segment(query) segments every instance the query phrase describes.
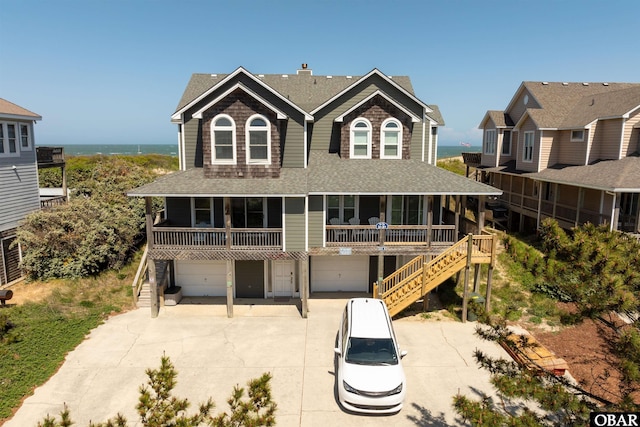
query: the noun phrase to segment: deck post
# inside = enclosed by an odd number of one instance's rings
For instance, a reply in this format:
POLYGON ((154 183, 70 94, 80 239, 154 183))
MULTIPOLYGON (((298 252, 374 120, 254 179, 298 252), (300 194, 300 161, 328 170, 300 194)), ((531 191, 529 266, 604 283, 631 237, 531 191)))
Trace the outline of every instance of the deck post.
POLYGON ((432 194, 427 197, 427 205, 428 203, 427 210, 427 247, 431 247, 432 238, 433 220, 433 216, 434 198, 432 194))
POLYGON ((308 256, 300 262, 300 278, 301 284, 300 288, 301 296, 301 314, 303 318, 307 318, 309 309, 308 308, 309 286, 309 281, 308 268, 309 258, 308 256))
POLYGON ((463 293, 462 319, 462 323, 466 323, 467 319, 468 299, 468 291, 470 271, 471 263, 473 248, 473 236, 471 233, 467 235, 468 241, 467 256, 467 260, 465 268, 464 286, 463 293))
POLYGON ((226 249, 229 250, 232 244, 231 231, 231 205, 229 197, 224 197, 223 200, 225 216, 225 223, 226 249))
POLYGON ((475 264, 474 267, 474 279, 473 288, 475 293, 478 293, 480 288, 480 272, 481 272, 479 264, 475 264))
POLYGON ((454 237, 454 241, 457 240, 458 235, 460 226, 460 221, 461 203, 461 199, 459 195, 455 195, 454 217, 454 231, 455 235, 454 237))
POLYGON ((149 286, 150 288, 150 298, 151 318, 157 318, 159 311, 159 291, 157 281, 157 275, 155 261, 154 259, 149 258, 148 261, 149 286))
POLYGON ((431 292, 425 292, 425 290, 427 283, 427 267, 428 263, 427 262, 423 262, 422 277, 422 291, 421 291, 423 298, 423 312, 427 312, 429 305, 429 293, 431 292))
POLYGON ((232 319, 233 315, 233 260, 226 260, 226 286, 227 308, 227 316, 232 319))

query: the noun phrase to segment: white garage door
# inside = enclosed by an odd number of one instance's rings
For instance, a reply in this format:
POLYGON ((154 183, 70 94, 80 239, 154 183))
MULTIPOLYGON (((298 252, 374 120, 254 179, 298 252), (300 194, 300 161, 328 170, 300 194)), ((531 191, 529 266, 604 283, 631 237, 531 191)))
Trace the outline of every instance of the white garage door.
POLYGON ((175 276, 177 285, 182 287, 183 296, 226 296, 226 261, 176 261, 176 272, 175 276))
POLYGON ((349 292, 368 292, 369 268, 369 256, 326 256, 324 257, 311 257, 311 282, 310 284, 311 292, 334 292, 338 291, 349 292))

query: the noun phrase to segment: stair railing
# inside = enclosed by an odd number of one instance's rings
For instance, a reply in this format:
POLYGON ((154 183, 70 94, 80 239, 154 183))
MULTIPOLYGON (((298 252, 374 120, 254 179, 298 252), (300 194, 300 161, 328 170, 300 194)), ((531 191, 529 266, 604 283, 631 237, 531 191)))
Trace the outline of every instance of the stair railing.
POLYGON ((133 298, 134 305, 137 304, 139 294, 142 287, 145 281, 148 269, 148 247, 146 244, 145 246, 142 257, 135 276, 132 284, 133 298))

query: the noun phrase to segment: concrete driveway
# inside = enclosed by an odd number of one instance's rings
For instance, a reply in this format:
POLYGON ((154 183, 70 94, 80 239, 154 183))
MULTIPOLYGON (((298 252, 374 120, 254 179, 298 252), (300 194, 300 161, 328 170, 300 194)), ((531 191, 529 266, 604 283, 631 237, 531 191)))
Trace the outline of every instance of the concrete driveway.
POLYGON ((125 415, 132 426, 140 426, 135 409, 139 386, 147 381, 145 369, 158 367, 163 353, 170 357, 178 372, 178 384, 174 391, 176 396, 189 398, 194 409, 211 395, 220 410, 228 409, 226 402, 235 384, 241 385, 267 371, 272 373, 272 391, 278 406, 276 417, 278 426, 432 426, 461 425, 451 408, 452 398, 458 392, 474 397, 479 392, 493 393, 487 372, 479 369, 472 356, 476 347, 493 356, 509 357, 498 345, 480 340, 474 334, 475 323, 469 322, 403 319, 393 321, 400 347, 409 351, 403 361, 407 378, 406 406, 397 414, 389 416, 362 416, 342 412, 335 395, 334 357, 333 348, 340 316, 347 299, 328 299, 312 298, 309 302, 309 317, 302 319, 296 305, 235 305, 233 318, 227 318, 225 305, 182 303, 176 306, 162 308, 159 317, 151 319, 149 309, 140 309, 116 316, 94 330, 85 341, 69 354, 60 370, 44 385, 25 401, 13 418, 5 423, 5 427, 33 427, 48 414, 58 414, 66 401, 76 425, 85 426, 91 421, 102 422, 119 412, 125 415))

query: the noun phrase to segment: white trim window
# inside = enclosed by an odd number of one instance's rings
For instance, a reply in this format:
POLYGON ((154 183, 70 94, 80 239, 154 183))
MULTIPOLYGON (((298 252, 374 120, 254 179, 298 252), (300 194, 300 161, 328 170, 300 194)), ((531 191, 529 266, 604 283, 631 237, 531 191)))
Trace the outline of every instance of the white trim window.
POLYGON ((0 156, 7 157, 19 156, 20 152, 18 143, 19 139, 19 131, 18 124, 14 123, 0 123, 0 156))
POLYGON ((192 199, 192 223, 194 227, 211 227, 212 221, 212 213, 211 198, 204 198, 196 197, 192 199))
POLYGON ((496 145, 496 130, 494 129, 489 129, 485 131, 485 145, 484 154, 491 155, 495 155, 496 145))
POLYGON ((584 129, 579 129, 581 130, 571 130, 571 139, 570 137, 571 142, 583 142, 584 140, 584 129))
POLYGON ((352 122, 350 129, 350 158, 355 159, 371 159, 372 156, 371 152, 372 142, 372 127, 370 122, 364 118, 358 118, 352 122))
POLYGON ((19 123, 20 135, 20 151, 32 151, 32 139, 30 133, 30 128, 29 124, 23 123, 19 123))
POLYGON ((395 195, 391 197, 391 202, 388 206, 388 216, 391 220, 392 225, 425 225, 424 197, 419 195, 395 195))
POLYGON ((504 130, 503 133, 502 149, 501 154, 506 156, 510 156, 511 154, 511 148, 512 134, 511 130, 504 130))
POLYGON ((525 131, 524 133, 523 162, 532 162, 533 160, 534 137, 535 133, 534 131, 525 131))
POLYGON ((236 128, 234 120, 229 116, 225 114, 222 114, 215 117, 211 123, 212 161, 213 164, 236 164, 236 128))
POLYGON ((348 223, 349 219, 358 217, 357 200, 359 196, 353 195, 327 195, 327 222, 331 223, 333 219, 337 219, 342 224, 348 223))
POLYGON ((390 118, 383 121, 381 128, 381 150, 380 157, 388 159, 398 159, 402 158, 402 124, 396 119, 390 118))
POLYGON ((247 163, 254 164, 270 164, 271 160, 271 128, 269 120, 265 117, 261 115, 253 115, 247 120, 246 129, 246 151, 247 155, 246 159, 247 163))

